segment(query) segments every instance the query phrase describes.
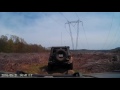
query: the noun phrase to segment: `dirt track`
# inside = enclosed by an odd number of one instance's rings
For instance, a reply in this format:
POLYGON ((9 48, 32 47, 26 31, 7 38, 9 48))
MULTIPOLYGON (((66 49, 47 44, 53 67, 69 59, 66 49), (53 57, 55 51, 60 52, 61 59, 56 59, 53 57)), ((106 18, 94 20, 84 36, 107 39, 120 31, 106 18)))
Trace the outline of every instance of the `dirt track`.
MULTIPOLYGON (((49 53, 24 53, 26 54, 18 53, 8 53, 10 54, 4 53, 0 53, 0 71, 10 72, 23 71, 28 72, 26 73, 43 74, 64 74, 67 72, 64 70, 58 70, 51 72, 47 71, 47 66, 49 55, 49 53)), ((78 71, 82 73, 91 73, 102 72, 106 72, 116 70, 120 70, 120 63, 119 59, 118 61, 111 61, 112 59, 113 54, 109 53, 99 53, 95 54, 91 53, 87 54, 88 53, 84 54, 77 54, 73 53, 74 63, 74 71, 78 71)))

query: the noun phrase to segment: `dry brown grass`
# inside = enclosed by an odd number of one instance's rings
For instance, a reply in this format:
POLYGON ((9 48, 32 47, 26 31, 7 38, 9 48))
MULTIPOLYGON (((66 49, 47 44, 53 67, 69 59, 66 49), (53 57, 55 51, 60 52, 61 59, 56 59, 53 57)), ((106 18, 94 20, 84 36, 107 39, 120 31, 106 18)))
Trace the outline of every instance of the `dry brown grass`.
MULTIPOLYGON (((10 72, 23 71, 29 73, 46 74, 48 74, 47 70, 47 66, 49 55, 49 53, 23 53, 25 54, 21 53, 8 53, 10 54, 4 53, 0 53, 0 71, 10 72)), ((78 71, 82 73, 88 73, 101 72, 105 72, 115 70, 120 70, 120 62, 118 61, 114 62, 110 62, 110 61, 112 58, 112 54, 107 54, 104 53, 100 54, 84 54, 80 55, 74 54, 73 56, 74 60, 73 63, 74 67, 74 71, 78 71)))

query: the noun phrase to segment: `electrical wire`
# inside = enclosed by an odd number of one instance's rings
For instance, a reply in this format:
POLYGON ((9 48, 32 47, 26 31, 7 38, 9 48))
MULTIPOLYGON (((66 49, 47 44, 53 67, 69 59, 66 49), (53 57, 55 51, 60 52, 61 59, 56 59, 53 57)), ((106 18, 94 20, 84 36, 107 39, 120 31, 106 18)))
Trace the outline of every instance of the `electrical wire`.
MULTIPOLYGON (((115 41, 117 42, 114 42, 113 41, 114 38, 116 37, 119 32, 118 33, 120 26, 120 20, 119 23, 116 33, 115 32, 114 37, 111 41, 111 43, 113 42, 113 43, 114 44, 110 44, 108 45, 112 45, 110 47, 111 49, 113 45, 116 44, 119 39, 119 38, 115 41)), ((119 21, 120 19, 120 14, 119 16, 119 21)))
POLYGON ((78 18, 82 23, 83 30, 85 35, 86 40, 88 49, 89 49, 88 40, 87 39, 86 32, 84 28, 83 23, 80 19, 77 13, 75 11, 75 13, 78 18))
POLYGON ((105 40, 105 41, 101 50, 103 50, 109 37, 112 26, 113 23, 114 13, 112 15, 112 21, 111 22, 109 31, 106 39, 105 40))

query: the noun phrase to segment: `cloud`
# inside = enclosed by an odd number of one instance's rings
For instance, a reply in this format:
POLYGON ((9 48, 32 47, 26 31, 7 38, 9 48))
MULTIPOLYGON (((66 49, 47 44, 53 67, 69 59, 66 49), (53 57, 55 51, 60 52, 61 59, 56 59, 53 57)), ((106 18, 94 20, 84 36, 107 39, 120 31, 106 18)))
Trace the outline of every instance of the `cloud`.
MULTIPOLYGON (((63 15, 65 16, 63 16, 58 12, 45 13, 41 12, 35 13, 31 12, 27 13, 28 12, 20 13, 21 12, 15 13, 9 13, 5 12, 7 13, 0 13, 0 35, 5 34, 3 35, 7 34, 16 35, 23 38, 29 43, 33 43, 40 44, 46 47, 55 46, 66 45, 71 47, 72 48, 70 35, 69 34, 69 29, 67 24, 65 30, 65 23, 67 22, 65 18, 66 17, 70 20, 72 21, 77 20, 76 14, 72 12, 64 12, 63 15), (61 44, 61 39, 62 38, 62 42, 61 44), (62 33, 62 37, 61 37, 61 33, 62 33)), ((111 22, 111 18, 112 14, 110 13, 91 13, 87 12, 85 13, 80 12, 82 13, 77 13, 79 17, 80 17, 84 24, 84 26, 86 33, 87 40, 86 42, 85 34, 81 24, 80 23, 79 40, 78 48, 87 48, 87 42, 88 40, 88 44, 91 50, 92 49, 100 49, 103 45, 104 42, 107 37, 110 27, 111 22)), ((114 21, 108 42, 112 39, 115 41, 113 38, 114 34, 117 30, 119 20, 118 18, 118 14, 116 14, 114 20, 114 21)), ((74 39, 74 43, 75 45, 76 35, 77 33, 75 29, 76 27, 76 25, 74 29, 71 25, 71 29, 73 34, 74 39)), ((115 37, 118 37, 118 33, 117 36, 115 37)), ((118 44, 117 42, 117 44, 116 47, 118 44)))

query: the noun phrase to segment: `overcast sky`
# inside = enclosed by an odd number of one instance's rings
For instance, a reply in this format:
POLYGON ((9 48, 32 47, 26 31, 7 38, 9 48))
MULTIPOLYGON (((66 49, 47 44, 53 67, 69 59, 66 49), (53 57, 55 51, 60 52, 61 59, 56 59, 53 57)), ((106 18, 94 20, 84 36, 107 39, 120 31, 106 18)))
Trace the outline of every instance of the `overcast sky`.
MULTIPOLYGON (((24 39, 27 43, 36 44, 40 44, 45 47, 58 46, 70 46, 71 50, 73 48, 72 46, 69 28, 67 23, 66 25, 64 24, 68 21, 77 21, 79 16, 79 19, 83 22, 83 26, 82 28, 82 23, 79 24, 79 28, 78 49, 108 49, 115 48, 120 46, 120 39, 119 41, 120 33, 120 13, 118 12, 0 12, 0 35, 16 35, 24 39), (84 26, 84 30, 83 28, 84 26)), ((77 28, 77 24, 70 24, 74 43, 74 49, 76 45, 77 28)))

